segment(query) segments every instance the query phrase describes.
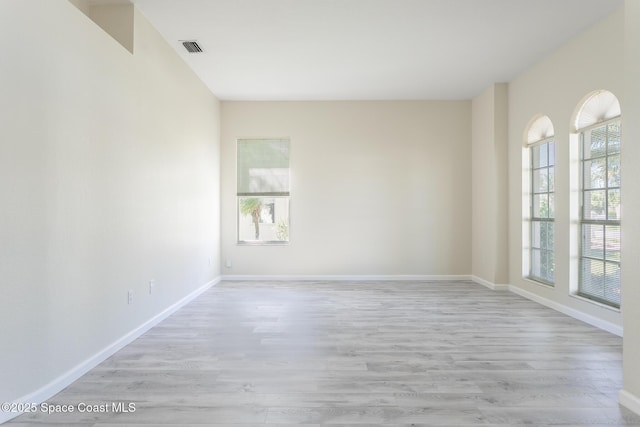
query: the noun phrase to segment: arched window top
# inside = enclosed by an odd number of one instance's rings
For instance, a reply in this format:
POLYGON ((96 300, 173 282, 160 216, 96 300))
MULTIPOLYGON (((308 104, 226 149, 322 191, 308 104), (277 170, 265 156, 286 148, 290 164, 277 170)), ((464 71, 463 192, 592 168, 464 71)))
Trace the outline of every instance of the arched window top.
POLYGON ((582 102, 575 116, 573 124, 573 130, 578 131, 601 122, 603 122, 621 115, 621 108, 617 97, 609 91, 605 90, 598 90, 588 95, 582 102))
POLYGON ((554 136, 554 127, 552 122, 548 116, 543 115, 534 119, 530 124, 528 128, 526 136, 526 140, 527 144, 531 144, 551 138, 554 136))

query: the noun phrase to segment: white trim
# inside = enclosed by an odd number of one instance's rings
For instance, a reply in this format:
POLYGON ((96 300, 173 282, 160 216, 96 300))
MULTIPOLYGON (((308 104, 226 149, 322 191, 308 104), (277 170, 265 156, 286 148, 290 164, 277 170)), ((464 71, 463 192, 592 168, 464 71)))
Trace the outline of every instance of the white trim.
MULTIPOLYGON (((111 356, 126 346, 197 297, 204 292, 221 281, 222 278, 218 277, 200 287, 173 304, 144 323, 123 336, 97 353, 39 389, 19 398, 13 400, 14 403, 28 403, 39 404, 49 399, 67 387, 111 356)), ((22 414, 20 413, 12 413, 0 412, 0 424, 1 424, 22 414)))
POLYGON ((493 283, 472 274, 471 279, 472 281, 479 284, 484 286, 492 290, 501 291, 506 291, 510 289, 510 285, 506 284, 497 284, 493 283))
POLYGON ((467 281, 471 280, 471 275, 222 275, 222 281, 467 281))
POLYGON ((476 276, 472 276, 473 281, 490 289, 498 291, 507 290, 511 292, 550 308, 591 325, 621 337, 623 336, 623 328, 615 324, 585 313, 548 299, 513 285, 495 284, 485 280, 476 276))
POLYGON ((554 290, 555 288, 555 284, 540 281, 527 276, 523 276, 522 279, 526 282, 530 284, 532 284, 544 289, 554 290))
POLYGON ((618 313, 622 313, 620 307, 616 307, 606 304, 600 302, 580 295, 576 293, 570 293, 569 296, 576 299, 586 303, 594 305, 604 309, 618 313))
POLYGON ((637 396, 623 389, 619 393, 619 403, 628 409, 640 415, 640 397, 637 396))
POLYGON ((509 286, 509 290, 514 293, 538 303, 574 318, 601 329, 621 337, 623 336, 623 328, 620 326, 561 304, 515 286, 509 286))

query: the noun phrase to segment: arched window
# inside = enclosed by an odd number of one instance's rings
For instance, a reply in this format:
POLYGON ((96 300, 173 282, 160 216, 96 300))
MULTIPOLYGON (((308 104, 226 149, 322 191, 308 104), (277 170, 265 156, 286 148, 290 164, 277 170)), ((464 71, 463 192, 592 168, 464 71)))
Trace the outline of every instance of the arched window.
POLYGON ((580 227, 578 295, 618 308, 621 302, 620 262, 621 242, 621 206, 620 191, 621 187, 620 172, 621 146, 621 113, 619 101, 611 92, 602 90, 594 92, 587 96, 579 108, 572 124, 575 132, 579 134, 580 156, 580 194, 579 219, 580 227))
POLYGON ((554 244, 555 226, 554 222, 555 214, 555 154, 554 127, 548 116, 540 116, 529 125, 527 132, 527 143, 529 147, 530 167, 531 173, 530 177, 531 189, 529 202, 530 206, 530 223, 529 278, 545 284, 551 285, 555 284, 555 265, 554 244))

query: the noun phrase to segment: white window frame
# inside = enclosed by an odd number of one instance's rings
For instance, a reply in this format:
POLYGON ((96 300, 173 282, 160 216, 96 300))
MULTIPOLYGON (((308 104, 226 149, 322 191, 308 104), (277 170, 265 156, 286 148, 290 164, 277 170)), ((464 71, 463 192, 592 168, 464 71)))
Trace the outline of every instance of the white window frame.
MULTIPOLYGON (((239 138, 236 142, 236 163, 237 169, 236 183, 237 187, 236 194, 236 223, 237 227, 236 231, 237 245, 288 245, 290 241, 290 205, 291 143, 290 138, 282 137, 276 138, 239 138), (238 148, 241 142, 248 142, 257 143, 261 141, 270 142, 279 141, 288 143, 286 175, 286 179, 287 185, 283 188, 279 188, 275 189, 271 188, 253 189, 241 188, 239 176, 240 171, 240 154, 238 148), (276 217, 274 222, 263 222, 264 212, 255 215, 260 218, 257 224, 252 220, 254 227, 258 228, 258 233, 262 232, 262 229, 266 224, 277 238, 268 240, 254 239, 241 239, 241 233, 242 209, 241 207, 242 201, 247 199, 261 199, 266 200, 270 203, 261 203, 261 206, 269 206, 272 202, 276 210, 284 211, 285 222, 281 224, 282 220, 278 221, 276 217)), ((262 166, 255 170, 268 169, 268 167, 262 166)), ((277 175, 267 173, 271 178, 277 175)), ((268 216, 275 215, 272 211, 268 216)), ((277 171, 281 172, 281 166, 277 171)))
MULTIPOLYGON (((585 290, 583 267, 585 260, 601 261, 604 266, 602 291, 604 295, 607 287, 605 282, 607 264, 615 265, 621 270, 621 260, 607 259, 607 239, 606 232, 607 226, 618 227, 618 235, 621 235, 621 219, 609 219, 609 190, 620 191, 621 183, 617 186, 610 186, 608 176, 609 156, 622 156, 622 131, 620 130, 620 146, 617 152, 609 153, 608 126, 613 123, 620 123, 620 129, 622 128, 621 115, 579 129, 579 160, 580 164, 579 195, 579 241, 578 284, 576 294, 578 296, 612 308, 619 309, 621 305, 621 295, 615 300, 590 293, 585 290), (605 146, 605 155, 584 159, 584 148, 585 134, 603 127, 607 129, 607 140, 605 146), (605 169, 605 178, 604 186, 598 190, 586 189, 584 184, 585 174, 584 166, 587 161, 591 161, 594 159, 604 159, 605 169), (585 237, 585 226, 603 226, 603 245, 602 258, 586 255, 584 251, 585 237), (605 191, 604 219, 585 218, 584 211, 585 207, 584 198, 587 191, 605 191)), ((622 286, 619 273, 618 278, 618 291, 621 292, 622 286)))
POLYGON ((530 186, 529 207, 530 211, 529 232, 529 269, 527 278, 542 284, 550 286, 555 286, 555 170, 556 166, 555 159, 555 143, 554 136, 529 144, 530 168, 530 186), (546 217, 541 217, 535 214, 535 197, 543 194, 547 194, 548 200, 552 195, 554 199, 554 210, 552 215, 550 211, 546 217), (543 247, 541 240, 538 247, 533 246, 536 239, 534 235, 535 224, 547 226, 551 224, 553 238, 551 246, 543 247), (552 266, 553 276, 551 277, 534 274, 535 264, 535 254, 537 250, 540 254, 540 264, 542 264, 542 255, 545 254, 548 260, 550 254, 552 257, 552 266), (554 170, 553 191, 550 187, 551 182, 547 180, 547 190, 542 192, 536 192, 535 183, 535 175, 536 171, 547 170, 547 175, 550 169, 554 170), (534 166, 534 150, 544 145, 547 150, 547 162, 546 166, 538 167, 534 166), (553 164, 550 163, 549 153, 553 146, 553 164))

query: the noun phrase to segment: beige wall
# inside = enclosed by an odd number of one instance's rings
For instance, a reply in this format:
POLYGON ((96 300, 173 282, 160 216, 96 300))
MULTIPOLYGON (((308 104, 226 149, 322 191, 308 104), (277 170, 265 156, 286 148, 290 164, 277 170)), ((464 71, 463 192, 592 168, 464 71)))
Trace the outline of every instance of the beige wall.
MULTIPOLYGON (((620 10, 575 38, 556 52, 509 83, 509 262, 510 284, 547 300, 618 326, 622 325, 622 318, 620 313, 571 296, 570 286, 576 279, 570 277, 570 265, 576 261, 569 254, 576 251, 577 236, 570 234, 571 214, 570 189, 570 121, 581 99, 594 90, 608 89, 620 98, 624 93, 623 80, 623 59, 624 15, 620 10), (523 278, 523 218, 528 215, 522 195, 523 189, 529 187, 523 172, 524 133, 530 120, 541 113, 549 116, 555 128, 556 154, 556 218, 555 237, 556 283, 553 289, 523 278), (592 53, 598 60, 590 58, 592 53)), ((623 217, 623 234, 627 229, 627 223, 623 217)), ((635 267, 630 263, 623 266, 624 270, 635 267)), ((626 251, 627 239, 623 237, 626 251)))
POLYGON ((3 90, 0 99, 0 262, 0 402, 20 398, 47 385, 219 274, 219 103, 140 14, 135 12, 135 55, 130 53, 66 0, 3 0, 0 4, 0 86, 3 90), (149 296, 148 280, 156 279, 155 293, 149 296), (127 290, 134 290, 134 304, 127 305, 127 290))
POLYGON ((624 225, 623 232, 623 241, 624 249, 622 261, 624 268, 622 272, 623 294, 624 344, 624 389, 631 401, 624 402, 640 414, 640 279, 640 224, 640 185, 640 169, 637 164, 640 156, 640 3, 636 0, 626 0, 625 5, 625 92, 622 101, 622 111, 624 118, 623 136, 622 181, 623 187, 622 198, 624 209, 622 220, 624 225))
POLYGON ((223 275, 467 275, 471 270, 470 249, 471 224, 470 161, 470 102, 222 102, 222 257, 232 262, 232 268, 223 268, 223 275), (286 246, 240 246, 236 245, 235 146, 238 137, 290 137, 292 178, 290 244, 286 246))
POLYGON ((623 8, 577 37, 559 50, 511 82, 509 88, 509 204, 510 284, 534 296, 574 312, 624 329, 624 349, 623 356, 624 382, 619 401, 640 414, 640 287, 638 279, 640 275, 640 227, 637 221, 640 216, 640 172, 636 164, 640 154, 640 107, 640 3, 635 0, 627 0, 623 8), (575 263, 577 234, 574 220, 577 216, 575 189, 578 181, 577 174, 570 173, 569 165, 575 156, 570 149, 570 142, 577 143, 570 133, 570 121, 580 101, 589 93, 599 89, 608 89, 621 100, 623 122, 622 173, 622 306, 620 311, 603 308, 570 295, 576 284, 576 273, 569 268, 575 263), (547 114, 554 123, 556 146, 556 288, 543 287, 523 278, 522 239, 522 218, 526 215, 522 195, 525 185, 523 173, 523 134, 529 121, 538 114, 547 114), (593 52, 598 61, 592 60, 588 55, 593 52))
POLYGON ((507 84, 494 84, 472 100, 472 256, 472 274, 475 280, 481 279, 486 285, 508 285, 507 192, 507 134, 508 88, 507 84))
MULTIPOLYGON (((105 5, 96 5, 90 6, 88 16, 98 25, 102 28, 124 47, 132 53, 134 49, 134 19, 135 9, 133 4, 109 4, 105 5)), ((74 4, 85 14, 85 7, 79 4, 74 4)))

